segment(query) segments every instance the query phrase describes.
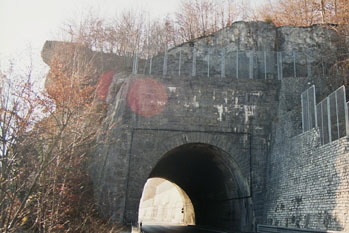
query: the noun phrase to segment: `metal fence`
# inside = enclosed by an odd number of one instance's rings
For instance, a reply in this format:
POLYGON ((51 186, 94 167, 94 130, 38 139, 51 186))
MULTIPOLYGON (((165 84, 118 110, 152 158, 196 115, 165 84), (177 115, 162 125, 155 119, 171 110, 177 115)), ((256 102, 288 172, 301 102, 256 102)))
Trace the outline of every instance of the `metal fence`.
POLYGON ((312 128, 319 127, 321 143, 323 145, 348 135, 349 122, 348 117, 348 107, 349 103, 346 102, 346 95, 345 86, 342 86, 332 93, 322 101, 316 105, 315 87, 314 85, 308 89, 301 94, 302 114, 302 120, 303 132, 304 132, 312 128))
POLYGON ((348 135, 348 108, 346 100, 346 93, 345 88, 343 85, 331 94, 317 105, 317 110, 318 126, 320 131, 321 143, 324 144, 331 142, 348 135))
POLYGON ((301 94, 302 115, 302 124, 303 132, 310 130, 311 128, 315 128, 318 125, 317 120, 316 99, 315 90, 315 86, 313 85, 301 94))
POLYGON ((201 47, 177 47, 156 56, 146 59, 140 59, 137 53, 133 57, 133 74, 181 76, 219 77, 230 77, 238 79, 276 79, 280 80, 286 77, 306 77, 316 75, 320 75, 325 76, 330 68, 336 63, 335 57, 329 56, 323 59, 320 51, 314 50, 298 51, 294 50, 288 51, 233 51, 228 48, 203 46, 201 47))

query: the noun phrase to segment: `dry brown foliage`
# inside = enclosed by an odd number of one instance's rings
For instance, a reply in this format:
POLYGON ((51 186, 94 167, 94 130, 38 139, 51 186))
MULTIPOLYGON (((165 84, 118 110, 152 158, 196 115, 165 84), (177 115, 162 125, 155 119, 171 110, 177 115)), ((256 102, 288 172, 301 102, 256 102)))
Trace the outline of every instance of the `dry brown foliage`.
MULTIPOLYGON (((101 109, 100 104, 94 100, 95 84, 86 84, 86 77, 91 74, 90 64, 79 61, 64 62, 60 59, 52 59, 50 74, 51 80, 47 90, 50 95, 36 93, 33 89, 29 77, 24 77, 25 82, 20 82, 16 85, 12 85, 13 78, 8 74, 1 75, 1 86, 0 131, 1 135, 0 200, 0 232, 118 232, 119 227, 113 225, 99 218, 95 208, 91 181, 87 173, 87 167, 90 159, 88 152, 92 150, 99 127, 98 122, 101 122, 105 111, 96 112, 101 109)), ((69 51, 65 51, 64 55, 74 59, 69 51)), ((64 61, 70 60, 65 57, 64 61)))
POLYGON ((271 1, 263 6, 259 11, 259 15, 260 19, 273 23, 278 26, 290 25, 295 26, 310 26, 314 24, 347 24, 349 17, 349 2, 346 0, 280 0, 276 1, 271 1))

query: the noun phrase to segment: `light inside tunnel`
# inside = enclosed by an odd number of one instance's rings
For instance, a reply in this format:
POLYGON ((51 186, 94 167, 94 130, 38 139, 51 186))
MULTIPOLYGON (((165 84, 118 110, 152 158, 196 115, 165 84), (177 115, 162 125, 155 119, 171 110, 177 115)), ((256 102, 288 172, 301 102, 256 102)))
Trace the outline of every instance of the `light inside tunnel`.
POLYGON ((140 203, 138 221, 145 225, 195 225, 195 218, 194 209, 191 201, 187 194, 180 187, 173 183, 161 178, 150 178, 145 185, 140 203))
POLYGON ((149 178, 162 178, 172 182, 180 187, 188 196, 192 202, 195 214, 195 224, 199 226, 206 226, 210 228, 222 229, 230 231, 249 231, 253 226, 253 219, 252 202, 250 196, 250 191, 246 176, 242 175, 241 169, 231 155, 216 147, 208 144, 196 143, 188 143, 171 150, 161 157, 152 171, 149 178))

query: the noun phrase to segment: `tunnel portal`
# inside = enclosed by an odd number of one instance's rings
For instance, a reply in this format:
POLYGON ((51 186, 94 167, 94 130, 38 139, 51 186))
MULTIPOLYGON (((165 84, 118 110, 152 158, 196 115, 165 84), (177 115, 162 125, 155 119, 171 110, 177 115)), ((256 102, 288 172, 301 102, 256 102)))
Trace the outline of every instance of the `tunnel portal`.
POLYGON ((249 225, 253 225, 252 203, 249 195, 250 191, 245 178, 241 174, 239 168, 235 162, 231 160, 229 154, 214 146, 208 144, 198 143, 190 143, 178 147, 166 153, 158 162, 151 172, 149 178, 159 177, 170 181, 176 184, 186 192, 193 204, 195 213, 196 225, 232 231, 242 231, 249 225))

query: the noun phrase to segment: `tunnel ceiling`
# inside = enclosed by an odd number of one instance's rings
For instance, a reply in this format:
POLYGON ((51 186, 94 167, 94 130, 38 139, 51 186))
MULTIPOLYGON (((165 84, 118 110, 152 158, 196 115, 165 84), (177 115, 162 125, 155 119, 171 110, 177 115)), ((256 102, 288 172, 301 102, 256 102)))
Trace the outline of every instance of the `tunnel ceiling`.
MULTIPOLYGON (((238 198, 241 192, 238 182, 239 177, 235 176, 231 169, 232 168, 225 158, 229 155, 216 147, 206 144, 195 143, 184 145, 174 149, 165 154, 157 164, 152 171, 149 178, 160 177, 175 183, 183 189, 189 196, 194 206, 196 217, 196 222, 198 225, 223 226, 222 221, 233 221, 233 219, 225 219, 233 212, 231 199, 238 198)), ((235 210, 235 215, 239 214, 235 210)))
POLYGON ((188 194, 190 196, 201 193, 205 193, 213 195, 217 198, 219 196, 221 200, 227 198, 225 188, 225 180, 223 172, 219 168, 217 162, 217 151, 215 151, 207 145, 203 144, 189 144, 169 152, 161 159, 150 175, 150 177, 162 177, 175 183, 185 190, 188 194))

